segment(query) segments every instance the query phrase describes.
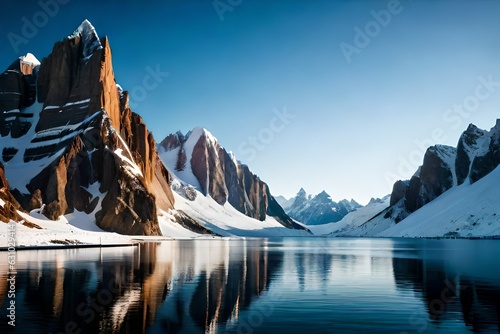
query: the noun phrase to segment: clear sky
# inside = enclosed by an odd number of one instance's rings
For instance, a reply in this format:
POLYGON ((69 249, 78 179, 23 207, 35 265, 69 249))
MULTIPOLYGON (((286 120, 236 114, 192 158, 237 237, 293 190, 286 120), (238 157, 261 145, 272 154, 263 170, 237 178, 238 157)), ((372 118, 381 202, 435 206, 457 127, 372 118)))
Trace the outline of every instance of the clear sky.
POLYGON ((500 1, 474 0, 403 0, 399 1, 269 0, 88 1, 68 0, 15 1, 4 0, 0 6, 3 15, 0 25, 0 66, 6 67, 19 55, 32 51, 40 60, 51 52, 53 43, 72 33, 85 18, 90 20, 99 34, 108 36, 112 47, 115 75, 118 83, 132 94, 133 110, 142 115, 157 141, 178 130, 186 132, 196 126, 202 126, 210 130, 225 148, 232 151, 270 186, 273 194, 292 196, 302 187, 314 195, 325 189, 335 200, 354 198, 364 204, 372 197, 380 197, 389 194, 396 179, 410 177, 422 161, 425 147, 437 143, 455 145, 462 132, 470 122, 489 130, 500 115, 500 1), (147 76, 151 72, 159 72, 157 83, 147 76))

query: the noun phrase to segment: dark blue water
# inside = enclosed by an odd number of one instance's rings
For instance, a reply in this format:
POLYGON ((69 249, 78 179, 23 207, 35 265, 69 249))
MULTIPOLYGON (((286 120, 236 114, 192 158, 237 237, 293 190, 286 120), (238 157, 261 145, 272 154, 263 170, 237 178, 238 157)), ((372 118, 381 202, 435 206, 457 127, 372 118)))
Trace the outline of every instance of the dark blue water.
POLYGON ((309 333, 397 333, 500 332, 500 240, 447 240, 287 238, 278 240, 218 240, 172 241, 121 248, 17 251, 15 298, 9 298, 9 285, 7 279, 7 253, 0 253, 0 302, 2 309, 0 332, 11 329, 6 314, 10 301, 15 300, 15 333, 309 333))

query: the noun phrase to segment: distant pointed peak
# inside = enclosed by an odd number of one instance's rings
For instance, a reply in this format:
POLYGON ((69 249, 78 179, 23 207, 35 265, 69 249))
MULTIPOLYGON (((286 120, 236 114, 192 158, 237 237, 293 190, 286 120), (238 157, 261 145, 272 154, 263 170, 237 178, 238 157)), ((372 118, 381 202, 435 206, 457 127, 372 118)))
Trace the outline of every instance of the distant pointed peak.
POLYGON ((186 134, 186 137, 190 137, 194 136, 194 138, 201 138, 202 136, 206 138, 207 140, 208 141, 215 145, 215 144, 219 144, 217 139, 210 131, 203 127, 199 126, 198 126, 186 134))
POLYGON ((466 131, 474 131, 478 129, 478 128, 475 124, 471 123, 470 123, 467 128, 466 131))
POLYGON ((300 189, 297 194, 297 196, 306 196, 307 193, 306 192, 304 189, 305 188, 300 188, 300 189))
POLYGON ((26 55, 22 56, 19 57, 19 58, 21 62, 35 66, 39 66, 41 64, 39 60, 31 53, 27 53, 26 55))
POLYGON ((361 207, 362 205, 355 200, 351 198, 350 203, 350 204, 354 206, 358 206, 361 207))
POLYGON ((75 38, 79 36, 81 38, 82 48, 82 56, 84 60, 88 59, 92 56, 94 52, 102 48, 100 40, 95 29, 91 23, 86 18, 68 39, 69 38, 71 39, 75 38))
POLYGON ((328 200, 333 202, 333 200, 332 200, 330 195, 324 190, 322 191, 314 197, 316 198, 314 199, 321 200, 319 199, 324 200, 328 200))
POLYGON ((9 68, 10 69, 19 70, 22 74, 27 75, 28 75, 32 74, 34 69, 38 66, 40 66, 40 62, 38 60, 33 54, 29 53, 27 53, 27 54, 18 58, 19 60, 15 61, 9 68))
POLYGON ((212 133, 208 130, 205 128, 201 126, 197 126, 189 133, 195 133, 200 134, 209 135, 213 137, 212 133))

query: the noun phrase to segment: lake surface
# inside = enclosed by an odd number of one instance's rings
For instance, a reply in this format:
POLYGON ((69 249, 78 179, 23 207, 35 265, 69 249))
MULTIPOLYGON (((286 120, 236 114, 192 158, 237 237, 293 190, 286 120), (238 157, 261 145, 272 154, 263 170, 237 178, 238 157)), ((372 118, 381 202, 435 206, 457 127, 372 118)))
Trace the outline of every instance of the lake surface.
MULTIPOLYGON (((16 333, 318 333, 395 333, 500 332, 500 240, 463 240, 311 238, 272 239, 171 241, 143 244, 137 247, 24 251, 18 251, 15 299, 16 313, 16 333)), ((2 307, 0 333, 9 331, 6 314, 11 299, 8 295, 7 253, 3 251, 0 255, 0 303, 2 307)))

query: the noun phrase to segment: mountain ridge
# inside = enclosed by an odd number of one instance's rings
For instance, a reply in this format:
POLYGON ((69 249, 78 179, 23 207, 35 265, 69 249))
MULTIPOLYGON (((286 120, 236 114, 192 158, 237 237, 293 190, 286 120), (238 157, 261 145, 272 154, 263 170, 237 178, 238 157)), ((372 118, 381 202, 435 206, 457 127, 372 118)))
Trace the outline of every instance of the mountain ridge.
POLYGON ((394 184, 389 207, 362 225, 335 235, 342 236, 373 236, 444 237, 464 237, 491 236, 500 234, 500 229, 494 202, 496 198, 500 198, 500 190, 490 184, 498 184, 498 170, 500 163, 500 119, 496 119, 496 125, 488 131, 477 128, 474 124, 470 124, 460 137, 456 147, 441 145, 435 145, 428 148, 424 156, 423 163, 409 181, 398 181, 394 184), (449 211, 450 207, 457 207, 454 212, 449 211), (486 195, 483 199, 480 194, 486 195))
POLYGON ((287 204, 285 210, 292 218, 309 226, 314 225, 320 225, 339 221, 350 212, 362 207, 359 203, 352 199, 349 201, 345 199, 338 202, 333 201, 328 193, 324 190, 316 195, 314 196, 307 194, 305 190, 302 188, 298 191, 296 196, 284 201, 287 204))
POLYGON ((256 175, 251 172, 248 166, 237 161, 236 157, 221 146, 218 141, 206 128, 196 127, 184 135, 181 131, 168 135, 158 144, 160 156, 168 168, 184 182, 191 185, 205 196, 209 196, 222 207, 227 203, 243 214, 261 221, 265 220, 267 215, 272 216, 285 227, 303 230, 303 226, 298 224, 287 215, 271 194, 269 186, 256 175))

